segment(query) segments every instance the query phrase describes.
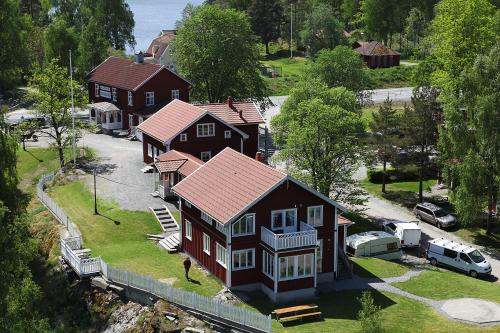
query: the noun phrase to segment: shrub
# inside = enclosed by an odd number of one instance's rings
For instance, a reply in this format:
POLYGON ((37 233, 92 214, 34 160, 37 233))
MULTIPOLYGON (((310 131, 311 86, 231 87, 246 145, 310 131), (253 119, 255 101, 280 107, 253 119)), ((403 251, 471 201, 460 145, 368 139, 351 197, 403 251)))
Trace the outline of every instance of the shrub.
POLYGON ((382 327, 381 310, 380 306, 375 305, 374 300, 372 296, 370 291, 364 291, 361 297, 357 299, 361 304, 361 309, 358 313, 358 319, 361 325, 361 332, 366 333, 382 333, 382 327))
MULTIPOLYGON (((413 164, 409 164, 407 165, 402 165, 395 168, 387 168, 386 173, 386 183, 408 181, 419 181, 419 170, 417 166, 413 164)), ((373 168, 368 170, 367 175, 368 175, 368 179, 371 183, 378 184, 382 184, 383 168, 373 168)), ((424 180, 435 178, 437 175, 437 170, 433 168, 428 167, 424 176, 424 180)))
POLYGON ((397 66, 393 67, 385 68, 370 69, 366 69, 370 82, 369 87, 373 89, 378 88, 384 87, 399 86, 403 86, 410 85, 411 83, 413 72, 415 70, 414 66, 397 66))

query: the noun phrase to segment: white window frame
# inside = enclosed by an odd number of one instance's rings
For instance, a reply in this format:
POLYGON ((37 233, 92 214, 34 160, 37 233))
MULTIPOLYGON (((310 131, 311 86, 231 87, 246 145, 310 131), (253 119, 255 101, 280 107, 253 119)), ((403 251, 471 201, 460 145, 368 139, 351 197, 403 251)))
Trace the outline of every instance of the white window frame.
POLYGON ((128 102, 128 106, 133 106, 133 96, 131 91, 129 91, 127 92, 128 102))
POLYGON ((100 97, 99 92, 99 84, 97 83, 94 84, 95 88, 95 97, 100 97))
POLYGON ((154 91, 150 92, 147 92, 145 93, 146 97, 146 106, 153 106, 155 104, 155 100, 154 91))
POLYGON ((235 237, 239 237, 244 236, 251 235, 255 234, 255 213, 249 213, 251 214, 246 214, 243 216, 238 220, 232 224, 232 236, 235 237), (250 217, 251 219, 252 226, 251 231, 247 231, 246 233, 240 233, 236 230, 235 226, 239 223, 242 223, 244 219, 246 224, 246 229, 248 229, 248 225, 249 221, 250 217))
MULTIPOLYGON (((232 254, 232 270, 235 271, 250 269, 256 268, 255 267, 255 248, 246 248, 248 249, 244 249, 233 251, 232 254), (234 265, 236 261, 234 260, 235 256, 239 256, 240 258, 243 254, 246 258, 246 263, 247 263, 245 267, 241 267, 235 268, 234 265), (248 267, 248 252, 251 251, 252 261, 252 265, 248 267)), ((237 260, 240 264, 242 260, 237 260)))
POLYGON ((274 279, 274 255, 264 250, 262 250, 262 262, 263 266, 262 271, 265 275, 272 279, 274 279))
POLYGON ((207 254, 208 255, 210 255, 210 252, 211 240, 209 235, 205 233, 203 233, 203 252, 207 254))
POLYGON ((312 226, 323 226, 323 205, 319 205, 315 206, 311 206, 307 207, 307 224, 311 225, 312 226), (320 222, 317 224, 315 223, 316 219, 316 211, 319 207, 320 222), (314 220, 312 221, 310 221, 310 210, 314 210, 314 220))
POLYGON ((296 279, 300 279, 310 277, 314 275, 314 264, 313 260, 314 256, 313 253, 308 253, 306 254, 297 255, 295 256, 279 257, 278 267, 279 281, 283 281, 296 279), (287 272, 286 277, 281 277, 281 263, 284 262, 287 268, 287 272), (299 269, 299 262, 302 258, 304 261, 304 273, 300 275, 298 271, 299 269), (305 269, 305 265, 307 258, 309 258, 311 270, 310 274, 306 274, 305 269), (291 277, 288 273, 288 265, 291 260, 293 264, 291 277))
POLYGON ((230 139, 231 137, 231 130, 225 130, 224 133, 224 138, 226 139, 230 139))
POLYGON ((171 98, 172 100, 176 99, 180 99, 180 93, 179 89, 175 89, 171 90, 171 98))
POLYGON ((212 225, 212 218, 206 213, 200 210, 200 216, 202 220, 211 225, 212 225))
POLYGON ((185 202, 185 206, 189 208, 193 207, 192 206, 190 202, 186 200, 185 202))
POLYGON ((211 137, 215 136, 215 123, 204 123, 200 124, 197 124, 197 137, 211 137))
POLYGON ((187 142, 187 133, 183 133, 181 134, 180 135, 180 142, 187 142))
POLYGON ((112 99, 115 103, 117 100, 117 89, 114 87, 112 87, 112 99))
POLYGON ((185 221, 185 225, 186 229, 185 234, 185 238, 189 240, 192 240, 192 225, 190 221, 186 220, 185 221))
POLYGON ((154 158, 153 157, 154 153, 153 152, 153 145, 149 143, 147 145, 147 153, 148 157, 154 158))
POLYGON ((216 262, 218 263, 225 268, 227 268, 227 249, 217 242, 216 243, 216 262))
POLYGON ((295 215, 295 220, 294 222, 296 227, 297 223, 297 208, 287 208, 289 209, 272 210, 271 213, 271 226, 272 230, 277 230, 284 229, 286 226, 286 212, 290 211, 294 211, 295 215), (277 213, 281 214, 281 227, 274 227, 273 215, 275 214, 277 213))
POLYGON ((211 157, 211 151, 205 151, 200 153, 200 159, 204 162, 206 162, 211 159, 212 155, 211 157), (208 158, 204 158, 204 155, 208 155, 208 158))
POLYGON ((112 98, 111 88, 109 86, 101 85, 99 87, 99 93, 100 97, 103 97, 111 100, 112 98))

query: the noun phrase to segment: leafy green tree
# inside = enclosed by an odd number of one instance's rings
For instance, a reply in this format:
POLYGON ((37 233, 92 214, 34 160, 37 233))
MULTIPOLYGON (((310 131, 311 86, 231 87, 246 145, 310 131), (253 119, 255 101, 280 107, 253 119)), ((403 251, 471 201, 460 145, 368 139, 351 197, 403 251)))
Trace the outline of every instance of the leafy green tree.
POLYGON ((283 16, 283 8, 278 0, 253 0, 248 10, 250 18, 252 30, 260 37, 265 46, 266 54, 269 54, 269 42, 279 37, 279 29, 283 16))
POLYGON ((245 13, 230 9, 223 9, 217 6, 205 5, 197 9, 192 16, 187 19, 178 31, 174 44, 174 57, 181 73, 194 83, 192 94, 193 98, 198 101, 219 102, 225 101, 229 95, 237 99, 252 98, 258 100, 264 100, 267 95, 267 88, 258 72, 259 60, 259 53, 255 35, 252 33, 248 19, 245 13))
POLYGON ((312 76, 318 78, 330 87, 338 87, 342 86, 356 93, 367 87, 369 78, 366 73, 364 64, 357 52, 346 46, 338 46, 331 50, 327 49, 321 50, 308 72, 312 76))
POLYGON ((101 28, 93 17, 89 22, 80 35, 80 39, 78 49, 78 53, 77 64, 78 70, 77 74, 82 77, 88 73, 108 57, 108 49, 111 47, 110 43, 101 32, 101 28))
POLYGON ((412 40, 413 44, 413 49, 415 51, 420 40, 424 35, 427 29, 428 23, 424 15, 418 8, 415 7, 410 10, 408 17, 406 19, 406 23, 405 32, 408 38, 412 40))
POLYGON ((398 115, 396 110, 392 106, 392 102, 388 97, 377 111, 372 114, 373 118, 370 124, 370 129, 372 130, 375 140, 376 157, 378 161, 382 163, 383 167, 382 178, 382 192, 386 193, 386 171, 387 163, 392 160, 396 152, 396 144, 399 144, 399 136, 397 130, 401 119, 398 115))
POLYGON ((467 69, 462 73, 460 89, 462 93, 463 108, 455 113, 448 112, 443 132, 443 139, 440 146, 443 152, 443 159, 448 166, 456 168, 453 179, 457 185, 452 188, 453 194, 452 199, 463 224, 473 223, 483 210, 488 206, 487 234, 491 232, 492 213, 497 202, 500 189, 500 63, 498 55, 500 51, 500 46, 496 45, 487 55, 479 55, 472 68, 467 69))
POLYGON ((305 20, 303 28, 300 33, 302 44, 306 46, 310 54, 314 56, 319 51, 323 49, 332 49, 337 45, 341 44, 343 35, 343 27, 341 23, 337 18, 331 6, 324 4, 318 4, 305 20))
MULTIPOLYGON (((79 136, 78 128, 84 127, 82 123, 77 120, 75 126, 77 133, 72 132, 72 120, 70 90, 71 88, 69 76, 66 70, 58 65, 57 59, 54 59, 34 75, 30 87, 33 88, 30 94, 35 103, 35 107, 37 114, 46 117, 50 126, 50 130, 40 130, 52 139, 52 145, 58 152, 61 167, 64 167, 64 149, 72 142, 73 133, 77 137, 79 136)), ((73 81, 74 86, 75 108, 83 106, 84 96, 83 91, 77 83, 73 81)))
POLYGON ((290 96, 284 104, 279 114, 272 119, 271 126, 276 143, 282 148, 277 156, 278 160, 287 162, 290 167, 290 173, 323 194, 338 200, 351 203, 362 203, 361 193, 352 177, 353 173, 357 168, 364 151, 359 141, 365 131, 360 111, 356 102, 356 95, 342 87, 331 89, 316 79, 300 82, 297 88, 292 89, 290 96))
POLYGON ((419 171, 419 202, 423 202, 423 181, 429 157, 436 146, 438 129, 438 120, 440 119, 441 107, 438 101, 439 91, 435 88, 427 86, 416 87, 413 91, 412 102, 412 106, 405 106, 403 117, 403 128, 406 140, 406 147, 409 153, 413 153, 417 155, 419 171))
POLYGON ((382 326, 381 307, 376 305, 370 291, 363 291, 362 296, 357 300, 361 303, 361 308, 358 314, 358 319, 361 325, 361 332, 366 333, 380 333, 383 331, 382 326))
POLYGON ((62 66, 69 67, 69 51, 72 50, 74 55, 78 47, 78 36, 76 30, 68 25, 68 23, 62 19, 56 19, 48 26, 45 32, 45 48, 46 60, 50 61, 53 59, 59 59, 62 66))
POLYGON ((252 1, 253 0, 206 0, 205 3, 207 4, 214 5, 218 5, 222 7, 223 8, 229 8, 236 9, 242 11, 247 11, 251 5, 252 1))

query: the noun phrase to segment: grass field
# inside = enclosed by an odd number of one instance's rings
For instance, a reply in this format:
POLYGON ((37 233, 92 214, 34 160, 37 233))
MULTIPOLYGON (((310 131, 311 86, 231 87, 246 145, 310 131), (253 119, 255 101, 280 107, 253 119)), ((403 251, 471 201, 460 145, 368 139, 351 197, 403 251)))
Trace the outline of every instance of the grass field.
POLYGON ((479 225, 467 227, 452 231, 456 235, 462 238, 468 242, 486 247, 490 250, 496 251, 500 256, 500 220, 496 221, 498 222, 492 224, 492 235, 486 235, 486 231, 485 226, 479 225))
POLYGON ((275 96, 288 95, 291 89, 296 85, 305 68, 307 61, 304 57, 295 57, 291 59, 287 57, 279 58, 267 60, 263 60, 262 64, 276 69, 280 74, 280 76, 276 78, 264 78, 264 79, 270 90, 270 95, 275 96))
POLYGON ((500 285, 498 284, 473 278, 466 275, 445 270, 435 270, 424 272, 420 275, 402 283, 395 283, 394 286, 414 294, 437 300, 441 300, 453 298, 475 297, 500 303, 500 285))
POLYGON ((161 233, 161 228, 152 213, 139 211, 127 211, 119 209, 117 205, 98 199, 98 207, 99 215, 93 215, 93 197, 82 182, 73 182, 51 188, 49 192, 52 197, 80 229, 86 247, 92 249, 92 256, 101 256, 105 261, 114 266, 158 279, 164 279, 168 282, 172 282, 174 286, 205 295, 212 296, 222 288, 221 284, 213 277, 194 264, 190 274, 193 282, 189 282, 184 278, 183 257, 179 254, 171 254, 159 249, 154 242, 147 240, 146 233, 161 233))
POLYGON ((368 278, 382 278, 395 277, 400 276, 406 273, 409 269, 408 267, 397 262, 393 261, 389 261, 376 258, 352 258, 354 265, 354 274, 361 277, 368 278))

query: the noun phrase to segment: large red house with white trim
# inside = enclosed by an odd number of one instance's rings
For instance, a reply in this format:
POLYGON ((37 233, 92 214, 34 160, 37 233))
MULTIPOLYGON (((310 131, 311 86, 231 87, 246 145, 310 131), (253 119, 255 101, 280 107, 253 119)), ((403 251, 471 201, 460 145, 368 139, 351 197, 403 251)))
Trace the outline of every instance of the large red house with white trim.
POLYGON ((114 130, 134 128, 145 119, 172 100, 177 99, 188 101, 190 83, 173 71, 162 65, 144 62, 142 54, 138 54, 135 61, 114 57, 109 57, 87 75, 90 106, 90 118, 103 128, 106 133, 114 130))
POLYGON ((152 163, 157 156, 172 149, 189 154, 205 162, 217 154, 226 147, 230 147, 242 153, 254 157, 258 149, 259 124, 265 122, 254 103, 238 103, 230 101, 226 104, 193 105, 177 100, 173 100, 138 126, 138 131, 142 133, 143 147, 143 159, 145 163, 152 163))
POLYGON ((334 279, 339 271, 339 260, 345 260, 345 227, 339 226, 339 215, 346 210, 343 206, 284 173, 236 151, 230 148, 226 148, 193 172, 189 176, 173 187, 173 192, 179 197, 181 217, 181 232, 180 237, 182 250, 205 267, 229 288, 236 290, 261 290, 273 301, 278 302, 313 296, 318 283, 334 279))

